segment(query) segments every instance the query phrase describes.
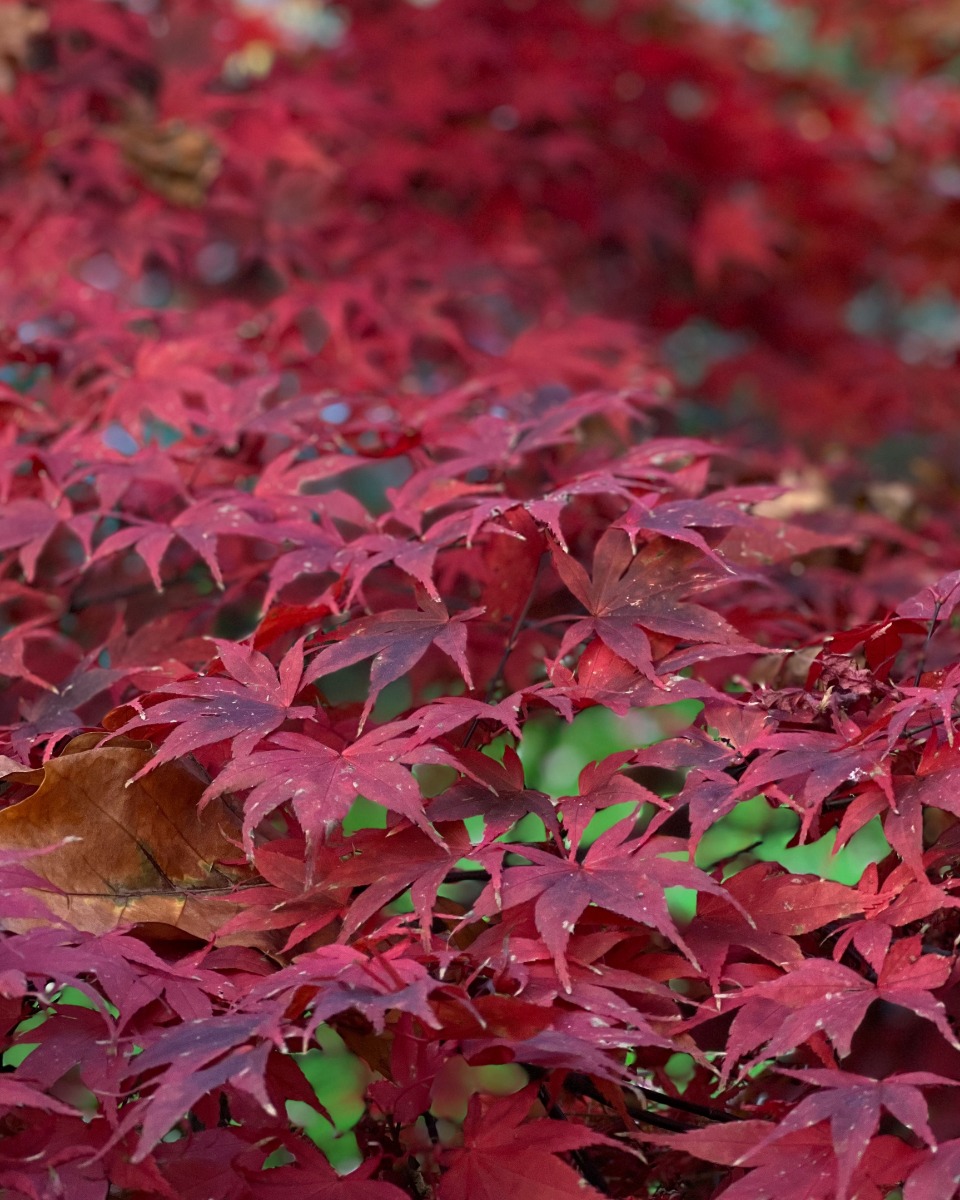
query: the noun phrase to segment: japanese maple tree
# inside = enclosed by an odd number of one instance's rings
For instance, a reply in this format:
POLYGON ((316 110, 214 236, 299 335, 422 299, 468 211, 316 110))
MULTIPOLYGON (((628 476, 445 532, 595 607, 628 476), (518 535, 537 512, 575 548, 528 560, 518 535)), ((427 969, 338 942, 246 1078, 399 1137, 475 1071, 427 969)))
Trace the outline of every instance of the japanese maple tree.
POLYGON ((272 0, 0 0, 0 1017, 0 1191, 13 1200, 443 1200, 684 1197, 688 1200, 951 1200, 960 1179, 960 741, 957 203, 960 191, 959 29, 951 0, 783 0, 727 22, 698 0, 272 0), (589 761, 564 795, 530 771, 531 740, 598 709, 660 732, 589 761), (333 1164, 303 1129, 324 1104, 307 1075, 334 1043, 357 1064, 356 1162, 333 1164), (726 836, 759 803, 790 845, 726 836), (843 855, 867 828, 880 848, 865 870, 843 855))

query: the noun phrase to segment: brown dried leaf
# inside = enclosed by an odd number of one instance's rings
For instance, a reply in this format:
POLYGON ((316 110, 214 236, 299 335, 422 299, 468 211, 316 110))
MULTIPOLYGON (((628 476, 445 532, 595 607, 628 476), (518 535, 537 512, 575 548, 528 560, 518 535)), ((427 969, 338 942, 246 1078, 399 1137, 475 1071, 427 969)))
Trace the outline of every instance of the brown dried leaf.
POLYGON ((61 755, 33 771, 11 771, 6 763, 0 773, 11 782, 36 787, 30 795, 0 812, 0 849, 56 848, 32 860, 30 867, 60 891, 40 892, 51 913, 79 929, 95 933, 138 922, 160 923, 200 937, 209 938, 235 911, 232 905, 210 902, 211 893, 222 893, 249 873, 244 866, 237 867, 240 822, 224 801, 214 800, 200 813, 197 806, 206 783, 199 769, 184 761, 165 763, 128 787, 128 782, 152 757, 148 746, 122 737, 101 745, 102 734, 85 734, 72 740, 61 755))
POLYGON ((813 466, 798 472, 788 470, 781 473, 778 483, 787 490, 780 497, 755 504, 752 510, 757 515, 786 521, 797 515, 820 512, 830 508, 834 503, 827 479, 823 472, 813 466))
POLYGON ((221 158, 218 146, 204 130, 174 119, 158 123, 150 123, 137 119, 119 130, 117 137, 126 160, 147 187, 172 203, 195 207, 203 203, 208 189, 219 172, 221 158))
POLYGON ((10 92, 15 84, 16 70, 26 64, 32 41, 47 31, 49 25, 49 17, 41 8, 20 3, 13 3, 0 6, 0 90, 10 92))

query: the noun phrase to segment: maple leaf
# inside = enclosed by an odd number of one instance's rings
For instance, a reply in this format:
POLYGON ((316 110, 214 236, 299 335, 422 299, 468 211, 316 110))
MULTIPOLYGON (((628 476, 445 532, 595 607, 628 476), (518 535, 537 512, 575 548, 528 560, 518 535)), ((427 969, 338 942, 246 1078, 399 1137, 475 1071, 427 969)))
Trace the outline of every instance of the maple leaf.
MULTIPOLYGON (((577 796, 561 796, 557 803, 563 811, 565 827, 572 838, 578 841, 589 822, 597 812, 616 804, 630 803, 638 807, 649 803, 655 809, 672 811, 669 803, 622 772, 621 768, 632 763, 634 751, 622 751, 598 761, 588 763, 579 774, 577 796)), ((652 834, 659 823, 660 812, 655 815, 645 831, 646 836, 652 834)))
POLYGON ((749 924, 718 897, 706 894, 698 902, 697 920, 684 932, 686 941, 716 989, 728 954, 733 946, 748 949, 783 968, 793 968, 803 963, 803 953, 794 939, 833 923, 840 917, 863 911, 866 901, 858 890, 835 882, 788 874, 769 863, 756 863, 732 876, 724 885, 728 894, 736 898, 750 915, 749 924))
POLYGON ((60 514, 49 504, 41 500, 24 498, 5 502, 0 520, 0 553, 17 550, 17 558, 28 583, 33 581, 40 556, 55 532, 69 512, 60 514))
POLYGON ((89 1054, 88 1047, 106 1034, 104 1013, 74 1004, 62 1025, 45 1022, 38 1027, 32 1039, 18 1038, 19 1043, 34 1046, 29 1055, 29 1066, 25 1060, 17 1069, 16 1080, 41 1088, 51 1089, 71 1070, 78 1073, 87 1087, 95 1093, 116 1089, 126 1071, 126 1065, 118 1054, 113 1061, 89 1054))
POLYGON ((76 1109, 17 1080, 5 1079, 0 1082, 0 1104, 7 1108, 23 1107, 71 1116, 77 1115, 76 1109))
MULTIPOLYGON (((831 1131, 819 1124, 787 1134, 772 1144, 763 1144, 773 1128, 769 1122, 749 1119, 730 1123, 711 1125, 681 1134, 642 1133, 643 1141, 675 1149, 715 1164, 731 1167, 738 1163, 747 1168, 747 1174, 723 1189, 724 1200, 764 1200, 772 1195, 784 1200, 837 1200, 837 1166, 831 1131)), ((917 1153, 896 1138, 882 1134, 871 1139, 860 1161, 857 1176, 858 1185, 875 1184, 875 1196, 882 1197, 903 1178, 904 1169, 912 1165, 917 1153)))
POLYGON ((390 1043, 389 1061, 383 1065, 388 1077, 370 1085, 368 1091, 377 1104, 399 1121, 417 1120, 431 1106, 431 1094, 437 1074, 445 1064, 446 1058, 437 1044, 415 1035, 415 1029, 408 1013, 399 1018, 390 1043))
POLYGON ((336 566, 351 578, 351 586, 346 598, 347 603, 352 603, 361 595, 368 577, 378 568, 393 566, 401 569, 415 581, 434 605, 441 605, 442 601, 433 578, 436 568, 436 561, 440 551, 463 536, 464 518, 458 514, 454 518, 437 521, 425 537, 411 539, 385 533, 372 534, 360 537, 351 542, 336 558, 336 566), (448 528, 452 521, 454 529, 448 528))
MULTIPOLYGON (((268 612, 279 594, 285 587, 305 575, 320 575, 332 569, 341 543, 325 532, 310 526, 307 531, 298 531, 296 538, 300 548, 280 553, 270 568, 268 589, 262 601, 262 611, 268 612)), ((331 598, 327 605, 319 604, 315 607, 326 607, 325 615, 338 611, 331 598)), ((304 629, 306 621, 298 627, 291 624, 291 628, 304 629)), ((261 625, 257 636, 263 636, 261 625)))
POLYGON ((39 617, 22 623, 0 636, 0 674, 12 679, 24 680, 46 690, 54 690, 53 684, 34 673, 27 664, 25 657, 30 647, 31 643, 50 639, 52 635, 47 618, 39 617))
POLYGON ((119 425, 111 425, 102 433, 102 440, 111 450, 118 439, 133 452, 122 456, 104 457, 96 461, 73 464, 64 482, 65 489, 90 482, 96 489, 102 512, 107 513, 119 507, 125 508, 128 498, 133 508, 145 492, 149 494, 152 508, 159 509, 171 501, 189 505, 193 499, 174 461, 157 447, 141 447, 127 429, 119 425))
MULTIPOLYGON (((569 704, 578 706, 590 702, 600 704, 623 717, 630 709, 658 705, 663 699, 662 680, 652 681, 611 650, 602 641, 596 640, 585 647, 577 663, 575 674, 558 661, 546 664, 553 687, 544 698, 560 707, 558 701, 565 698, 569 704)), ((709 685, 690 679, 675 677, 670 683, 671 699, 702 699, 717 695, 709 685)))
POLYGON ((235 758, 240 759, 287 719, 312 716, 312 706, 292 704, 304 682, 303 671, 303 640, 298 640, 284 656, 278 668, 274 668, 267 657, 254 649, 213 638, 222 665, 229 675, 213 675, 164 685, 156 690, 154 696, 174 695, 174 699, 161 699, 147 709, 136 702, 137 715, 110 731, 117 736, 141 729, 148 716, 151 724, 174 724, 173 728, 155 754, 141 770, 141 775, 168 761, 182 757, 199 747, 231 739, 235 758))
MULTIPOLYGON (((545 372, 560 372, 574 382, 578 390, 601 386, 611 379, 610 369, 601 367, 600 362, 622 360, 629 362, 636 350, 633 334, 629 325, 595 316, 584 314, 572 318, 560 328, 523 331, 513 342, 506 357, 508 364, 516 371, 521 382, 542 378, 545 372)), ((536 433, 528 436, 527 444, 520 443, 523 450, 532 449, 543 434, 555 432, 550 421, 545 430, 539 424, 536 433)), ((574 424, 568 410, 561 419, 564 425, 574 424)), ((629 377, 625 370, 620 378, 625 383, 629 377)))
POLYGON ((433 910, 439 888, 460 859, 475 852, 463 825, 443 823, 437 830, 443 841, 428 837, 418 828, 396 829, 385 842, 383 835, 360 832, 351 842, 352 855, 334 868, 327 881, 330 886, 348 889, 362 887, 365 891, 350 903, 340 936, 344 940, 386 904, 409 887, 414 910, 420 919, 424 941, 429 940, 433 910))
POLYGON ((767 1055, 784 1054, 822 1030, 843 1058, 850 1053, 852 1040, 871 1004, 878 999, 908 1009, 935 1026, 953 1048, 960 1046, 957 1037, 947 1020, 943 1004, 933 998, 930 991, 944 986, 951 974, 951 962, 937 955, 921 953, 919 938, 913 937, 894 942, 887 952, 875 983, 839 963, 810 959, 797 963, 781 978, 752 989, 734 1020, 728 1044, 729 1066, 744 1053, 763 1044, 767 1055))
POLYGON ((763 273, 769 272, 776 266, 777 258, 773 248, 777 235, 775 224, 764 210, 760 198, 752 192, 712 198, 705 206, 699 220, 695 235, 693 259, 698 278, 707 286, 716 286, 721 277, 722 267, 731 263, 751 267, 763 273))
MULTIPOLYGON (((506 729, 520 740, 522 733, 519 714, 524 700, 530 695, 530 691, 512 693, 496 703, 490 703, 479 698, 460 696, 441 696, 427 705, 414 711, 409 717, 413 727, 410 737, 411 745, 432 742, 438 744, 451 736, 463 726, 488 721, 506 729)), ((451 758, 451 765, 455 765, 455 760, 451 758)))
POLYGON ((923 853, 923 807, 936 808, 946 812, 953 812, 960 807, 956 791, 960 771, 949 769, 910 779, 893 779, 896 808, 892 805, 884 820, 884 832, 891 844, 900 854, 905 862, 914 869, 919 878, 924 878, 923 853))
MULTIPOLYGON (((267 511, 264 506, 257 506, 249 497, 230 494, 201 501, 195 500, 167 523, 126 515, 127 526, 106 535, 96 548, 91 560, 97 562, 128 550, 134 550, 145 564, 156 589, 162 593, 164 585, 161 569, 164 557, 172 544, 179 539, 191 548, 208 568, 218 587, 224 588, 225 582, 218 554, 220 538, 239 536, 260 540, 283 537, 285 531, 266 519, 267 511)), ((313 551, 314 557, 321 559, 322 551, 319 547, 313 551)))
POLYGON ((728 894, 712 878, 688 863, 672 861, 660 855, 678 848, 672 840, 654 838, 642 844, 633 838, 633 820, 621 820, 599 836, 579 860, 577 839, 564 857, 525 844, 520 852, 531 864, 501 867, 500 861, 509 848, 502 843, 473 852, 491 871, 492 879, 473 905, 472 917, 486 917, 532 901, 537 929, 553 955, 557 972, 566 991, 570 991, 571 981, 565 955, 567 943, 579 918, 591 903, 658 930, 686 953, 691 954, 669 913, 664 895, 665 887, 683 886, 724 896, 728 894))
POLYGON ((953 571, 901 602, 896 609, 898 615, 909 619, 929 621, 934 623, 948 620, 960 601, 960 571, 953 571))
POLYGON ((343 898, 323 882, 338 859, 336 850, 322 847, 305 856, 303 840, 268 842, 254 851, 255 868, 264 881, 254 890, 244 892, 238 911, 221 925, 218 932, 218 944, 226 943, 270 947, 269 939, 260 936, 268 931, 289 930, 281 951, 286 953, 329 926, 342 912, 343 898), (310 868, 321 882, 312 885, 307 881, 310 868))
POLYGON ((431 801, 429 808, 431 820, 451 820, 482 816, 484 823, 483 844, 493 842, 530 812, 539 816, 550 834, 559 837, 559 823, 553 803, 544 793, 526 787, 522 763, 517 752, 507 746, 502 762, 476 751, 461 749, 450 758, 468 777, 449 788, 431 801))
POLYGON ((851 721, 847 721, 841 732, 832 733, 810 730, 802 733, 786 732, 768 732, 763 738, 761 752, 747 765, 733 794, 737 800, 752 796, 774 782, 795 799, 802 813, 802 840, 824 801, 841 783, 873 780, 893 804, 889 762, 886 756, 885 739, 880 731, 863 731, 851 721))
MULTIPOLYGON (((894 930, 942 911, 960 906, 960 899, 925 879, 917 879, 913 870, 905 864, 892 871, 880 885, 876 864, 870 864, 857 887, 863 898, 865 919, 850 922, 836 940, 833 957, 839 962, 851 942, 875 972, 881 970, 892 941, 894 930)), ((928 869, 936 872, 941 854, 935 849, 928 854, 928 869)))
POLYGON ((22 703, 23 720, 13 733, 11 743, 15 751, 28 755, 31 749, 42 746, 51 747, 65 737, 75 735, 87 725, 78 711, 119 682, 127 678, 127 671, 120 669, 96 667, 91 662, 97 655, 88 656, 64 679, 59 680, 57 689, 46 688, 35 701, 22 703))
POLYGON ((960 1138, 941 1142, 935 1146, 930 1147, 918 1166, 907 1177, 903 1190, 904 1200, 925 1200, 932 1196, 940 1197, 944 1200, 954 1200, 960 1180, 960 1138))
POLYGON ((578 1172, 555 1156, 560 1153, 601 1145, 622 1147, 611 1139, 580 1124, 548 1120, 526 1121, 534 1099, 534 1089, 528 1088, 512 1096, 486 1104, 477 1094, 471 1097, 463 1129, 463 1148, 441 1151, 441 1160, 446 1168, 438 1186, 438 1200, 501 1200, 504 1195, 517 1194, 533 1200, 553 1200, 600 1195, 578 1172))
MULTIPOLYGON (((42 886, 40 873, 31 870, 28 864, 31 859, 57 848, 53 845, 35 849, 3 849, 0 853, 0 895, 3 905, 3 926, 14 929, 18 921, 26 917, 32 925, 50 923, 50 910, 36 893, 42 886)), ((18 768, 12 761, 0 759, 3 769, 18 768)), ((26 993, 26 980, 22 991, 26 993)))
POLYGON ((271 740, 271 748, 229 761, 204 794, 204 805, 228 792, 250 790, 244 805, 242 836, 248 855, 253 851, 252 835, 259 822, 288 801, 310 842, 314 845, 343 818, 360 795, 430 831, 419 786, 406 765, 433 757, 428 751, 411 749, 402 726, 386 725, 368 732, 350 744, 331 744, 305 733, 276 733, 271 740))
POLYGON ((876 815, 883 814, 884 835, 918 879, 925 879, 923 827, 923 808, 933 808, 960 816, 957 787, 960 776, 953 754, 933 757, 921 763, 916 775, 893 775, 882 789, 871 782, 851 801, 844 813, 838 836, 838 845, 843 846, 854 833, 876 815))
MULTIPOLYGON (((564 1001, 607 1023, 627 1027, 635 1044, 673 1046, 665 1032, 679 1020, 675 994, 660 984, 625 969, 620 969, 602 961, 605 955, 619 943, 619 933, 572 934, 566 955, 571 987, 561 993, 564 1001)), ((558 1015, 553 1003, 561 994, 551 952, 538 935, 532 920, 524 920, 516 912, 506 915, 503 922, 482 933, 471 945, 471 955, 496 967, 499 986, 514 986, 535 1014, 558 1015), (504 942, 505 928, 510 938, 504 942)), ((481 997, 473 1002, 484 1017, 487 1013, 481 997)), ((505 1030, 517 1029, 514 1023, 507 1020, 505 1030)), ((494 1032, 488 1021, 484 1032, 494 1032)), ((544 1026, 553 1022, 545 1019, 544 1026)))
POLYGON ((758 520, 744 511, 737 500, 723 502, 722 498, 715 496, 704 499, 663 500, 654 495, 638 500, 633 498, 630 507, 614 526, 627 532, 634 547, 638 533, 653 534, 688 543, 713 560, 724 570, 731 574, 744 575, 735 564, 725 561, 705 539, 698 529, 727 529, 737 526, 754 526, 758 520))
MULTIPOLYGON (((637 1029, 609 1027, 604 1019, 584 1011, 555 1011, 549 1024, 542 1020, 538 1026, 520 1011, 517 1028, 510 1027, 508 1010, 505 1030, 498 1033, 486 1030, 464 1041, 461 1046, 464 1057, 471 1062, 498 1062, 514 1060, 549 1071, 558 1069, 575 1071, 622 1086, 630 1084, 630 1076, 623 1066, 624 1058, 645 1034, 642 1023, 637 1029)), ((659 1045, 656 1035, 650 1043, 659 1045)))
POLYGON ((960 693, 960 671, 955 667, 948 671, 939 673, 940 677, 934 686, 930 686, 927 676, 921 677, 920 686, 900 688, 904 698, 892 706, 887 731, 889 746, 894 746, 910 722, 928 709, 941 720, 949 743, 952 747, 955 735, 954 726, 957 698, 960 693))
POLYGON ((261 1168, 255 1175, 252 1170, 249 1176, 251 1185, 263 1200, 408 1200, 408 1194, 392 1183, 370 1178, 378 1165, 375 1159, 367 1161, 345 1176, 339 1175, 319 1150, 297 1145, 298 1167, 284 1166, 272 1168, 266 1176, 261 1168))
POLYGON ((321 650, 310 664, 304 676, 304 683, 309 683, 373 656, 368 696, 361 715, 360 728, 364 725, 382 689, 411 670, 432 645, 436 645, 455 662, 468 688, 473 686, 466 657, 467 639, 466 623, 481 613, 482 609, 472 608, 451 617, 443 604, 425 595, 420 595, 420 610, 404 609, 384 611, 349 622, 337 630, 338 642, 321 650))
POLYGON ((300 956, 296 962, 253 984, 244 995, 244 1007, 259 1021, 271 1021, 270 1013, 275 1012, 292 1021, 294 1014, 303 1018, 303 1028, 296 1031, 305 1043, 320 1025, 337 1015, 355 1008, 381 1034, 390 1014, 411 1013, 425 1026, 436 1030, 439 1026, 429 1000, 439 986, 424 964, 411 956, 409 944, 398 942, 379 954, 365 953, 355 947, 340 945, 325 945, 300 956))
POLYGON ((720 615, 685 598, 716 584, 718 572, 691 548, 651 543, 634 556, 625 533, 611 528, 601 538, 595 548, 592 580, 577 561, 552 545, 553 562, 562 581, 591 614, 589 618, 577 619, 565 633, 556 657, 560 658, 593 633, 615 653, 651 679, 656 678, 653 663, 653 652, 646 630, 681 640, 727 648, 726 652, 745 652, 753 647, 720 615))
POLYGON ((843 1071, 810 1069, 800 1072, 781 1069, 782 1073, 825 1090, 806 1097, 757 1145, 738 1159, 735 1165, 741 1165, 784 1137, 824 1121, 829 1121, 833 1148, 837 1162, 836 1195, 844 1200, 849 1196, 853 1175, 879 1125, 882 1107, 931 1146, 936 1143, 927 1118, 927 1106, 920 1089, 926 1086, 954 1086, 957 1082, 926 1072, 913 1072, 897 1075, 888 1080, 877 1080, 843 1071))
POLYGON ((142 1161, 153 1147, 196 1102, 213 1090, 228 1083, 252 1095, 268 1113, 276 1111, 263 1083, 272 1039, 280 1037, 275 1020, 268 1015, 232 1014, 224 1016, 212 1027, 206 1023, 180 1025, 166 1032, 145 1048, 136 1065, 138 1070, 147 1071, 158 1066, 177 1064, 177 1068, 165 1071, 154 1093, 130 1110, 114 1136, 118 1137, 140 1126, 139 1141, 131 1161, 142 1161), (251 1046, 248 1040, 254 1037, 263 1038, 251 1046))
POLYGON ((253 1132, 238 1135, 235 1127, 209 1128, 164 1146, 162 1157, 163 1179, 173 1186, 168 1200, 210 1200, 211 1195, 220 1200, 244 1200, 255 1195, 261 1200, 408 1200, 408 1195, 393 1184, 371 1179, 379 1164, 376 1159, 367 1160, 346 1176, 338 1175, 323 1154, 300 1136, 280 1135, 279 1142, 290 1154, 292 1162, 263 1171, 264 1154, 253 1132))

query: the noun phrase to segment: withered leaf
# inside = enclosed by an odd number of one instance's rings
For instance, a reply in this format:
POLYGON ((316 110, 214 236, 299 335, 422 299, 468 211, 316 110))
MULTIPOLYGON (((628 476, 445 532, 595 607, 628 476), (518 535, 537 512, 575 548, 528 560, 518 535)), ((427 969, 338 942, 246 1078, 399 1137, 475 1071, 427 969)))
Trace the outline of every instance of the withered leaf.
POLYGON ((204 130, 176 120, 155 123, 135 120, 118 130, 117 137, 125 159, 147 188, 174 204, 195 207, 204 202, 208 188, 219 173, 221 158, 218 146, 204 130))
POLYGON ((56 889, 41 894, 52 915, 84 931, 97 933, 136 922, 160 923, 200 937, 208 937, 233 913, 230 904, 209 903, 211 893, 223 892, 247 872, 237 865, 240 824, 224 800, 214 800, 200 813, 197 805, 207 783, 201 771, 187 760, 163 763, 143 778, 129 782, 152 756, 147 744, 120 737, 102 745, 103 734, 85 734, 73 739, 61 754, 37 770, 11 771, 9 762, 0 772, 8 781, 35 787, 34 792, 0 812, 0 850, 55 847, 30 861, 32 869, 56 889))
POLYGON ((17 70, 26 64, 30 57, 30 49, 35 40, 46 32, 50 25, 49 16, 40 7, 14 2, 0 7, 0 91, 8 93, 12 91, 16 81, 17 70))

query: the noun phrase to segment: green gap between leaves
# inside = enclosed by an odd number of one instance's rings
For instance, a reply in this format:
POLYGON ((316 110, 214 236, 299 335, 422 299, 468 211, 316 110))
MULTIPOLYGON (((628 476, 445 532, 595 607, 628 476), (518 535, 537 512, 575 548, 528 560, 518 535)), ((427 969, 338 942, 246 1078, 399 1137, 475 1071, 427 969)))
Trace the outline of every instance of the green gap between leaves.
POLYGON ((292 1123, 303 1130, 338 1172, 347 1173, 360 1164, 362 1157, 353 1129, 365 1111, 364 1092, 373 1076, 361 1060, 351 1053, 337 1033, 327 1025, 321 1025, 315 1035, 317 1048, 293 1056, 313 1090, 320 1106, 330 1114, 331 1121, 307 1102, 291 1100, 286 1101, 287 1113, 292 1123))

